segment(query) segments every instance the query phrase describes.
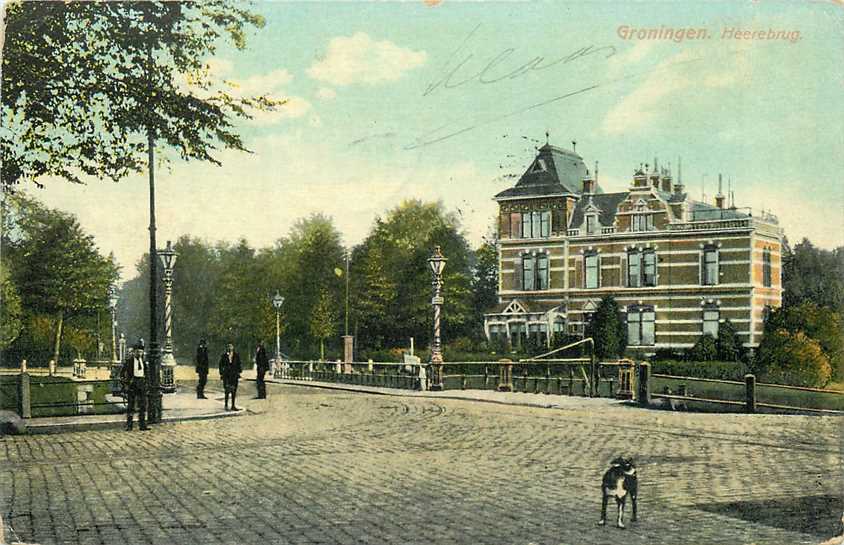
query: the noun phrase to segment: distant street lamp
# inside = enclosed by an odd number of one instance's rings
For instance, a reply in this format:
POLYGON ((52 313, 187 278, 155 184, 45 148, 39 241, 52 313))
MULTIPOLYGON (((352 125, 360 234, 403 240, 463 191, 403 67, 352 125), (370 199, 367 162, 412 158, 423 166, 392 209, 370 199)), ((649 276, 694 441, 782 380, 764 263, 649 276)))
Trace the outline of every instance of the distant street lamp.
POLYGON ((117 334, 116 313, 117 305, 119 300, 116 287, 113 285, 108 288, 108 303, 111 314, 111 363, 114 364, 121 363, 118 357, 117 344, 117 334))
POLYGON ((276 369, 280 364, 280 310, 284 301, 284 297, 280 295, 278 290, 272 300, 272 304, 276 311, 276 350, 275 359, 276 369))
POLYGON ((175 373, 176 361, 173 354, 172 331, 172 297, 173 271, 178 254, 172 247, 171 241, 167 241, 166 249, 156 251, 164 269, 164 289, 165 307, 164 311, 165 329, 165 343, 161 363, 161 392, 175 393, 175 373))
POLYGON ((433 339, 431 351, 431 363, 432 367, 431 386, 431 390, 443 390, 442 373, 443 361, 441 339, 441 331, 440 327, 441 309, 443 303, 442 290, 442 273, 447 260, 442 254, 440 246, 436 246, 432 255, 428 260, 433 276, 433 296, 432 300, 433 312, 433 339))

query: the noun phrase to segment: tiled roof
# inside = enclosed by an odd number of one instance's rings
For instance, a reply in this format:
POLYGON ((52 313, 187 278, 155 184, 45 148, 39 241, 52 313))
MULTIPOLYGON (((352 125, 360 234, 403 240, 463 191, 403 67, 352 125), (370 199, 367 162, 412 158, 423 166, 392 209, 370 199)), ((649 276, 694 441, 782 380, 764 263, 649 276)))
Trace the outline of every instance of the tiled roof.
POLYGON ((547 144, 538 150, 538 155, 514 187, 505 190, 496 195, 496 199, 529 196, 561 195, 566 194, 577 195, 581 193, 583 179, 587 173, 587 169, 582 157, 571 151, 558 148, 547 144))
POLYGON ((584 211, 591 202, 601 210, 599 217, 599 221, 602 226, 611 226, 613 225, 618 205, 627 198, 629 192, 621 192, 619 193, 610 193, 598 194, 581 198, 577 203, 573 212, 570 224, 570 228, 577 228, 584 222, 584 211))

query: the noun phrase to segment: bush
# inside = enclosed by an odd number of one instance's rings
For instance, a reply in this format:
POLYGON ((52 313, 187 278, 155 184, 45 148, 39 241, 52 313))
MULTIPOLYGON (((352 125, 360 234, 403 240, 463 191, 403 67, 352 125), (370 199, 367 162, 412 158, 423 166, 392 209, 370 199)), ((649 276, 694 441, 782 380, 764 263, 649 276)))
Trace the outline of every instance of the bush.
POLYGON ((716 340, 717 359, 724 361, 739 361, 743 359, 744 351, 736 330, 731 321, 728 319, 718 325, 718 337, 716 340))
POLYGON ((718 359, 718 352, 716 342, 714 338, 711 334, 706 333, 702 335, 691 349, 687 352, 687 359, 691 361, 713 361, 718 359))
POLYGON ((606 296, 601 301, 595 313, 593 320, 587 327, 586 336, 593 338, 595 343, 595 352, 599 359, 614 359, 624 354, 627 343, 626 332, 618 304, 612 296, 606 296))
POLYGON ((652 372, 658 374, 710 379, 743 381, 748 368, 740 363, 728 361, 691 361, 669 360, 654 360, 652 364, 652 372))
POLYGON ((829 384, 832 377, 832 367, 828 358, 824 353, 819 343, 801 331, 794 333, 781 329, 764 336, 753 364, 754 371, 762 377, 764 381, 789 385, 821 388, 829 384))

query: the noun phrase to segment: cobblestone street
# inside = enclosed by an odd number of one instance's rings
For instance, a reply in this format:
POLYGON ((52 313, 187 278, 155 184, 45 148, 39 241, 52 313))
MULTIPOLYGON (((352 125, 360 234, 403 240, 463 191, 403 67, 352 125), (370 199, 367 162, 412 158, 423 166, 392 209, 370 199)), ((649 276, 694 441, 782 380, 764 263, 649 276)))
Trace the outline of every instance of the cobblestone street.
POLYGON ((2 438, 0 453, 0 500, 3 518, 23 541, 41 543, 147 543, 262 544, 266 543, 463 544, 681 544, 780 544, 819 543, 838 533, 842 508, 841 418, 826 417, 681 414, 615 406, 604 409, 546 409, 464 401, 392 397, 271 384, 269 401, 246 400, 254 394, 254 384, 244 384, 242 406, 256 413, 237 418, 162 425, 145 434, 113 430, 2 438), (611 459, 620 454, 633 455, 640 473, 640 520, 624 530, 598 526, 601 476, 611 459))

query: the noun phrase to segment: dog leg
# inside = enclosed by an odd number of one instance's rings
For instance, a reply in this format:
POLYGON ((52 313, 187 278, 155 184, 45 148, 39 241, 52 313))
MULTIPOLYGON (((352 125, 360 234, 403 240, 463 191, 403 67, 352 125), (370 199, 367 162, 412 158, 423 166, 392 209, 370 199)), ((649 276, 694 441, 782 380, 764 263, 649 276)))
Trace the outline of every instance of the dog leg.
POLYGON ((631 521, 636 523, 637 519, 637 496, 635 495, 631 495, 632 505, 632 516, 631 521))
POLYGON ((625 498, 617 498, 618 510, 617 527, 621 529, 625 529, 625 525, 623 523, 623 519, 625 502, 625 498))
POLYGON ((602 501, 601 516, 600 520, 598 524, 601 525, 605 525, 606 521, 606 512, 607 508, 608 498, 607 494, 602 489, 602 501))

